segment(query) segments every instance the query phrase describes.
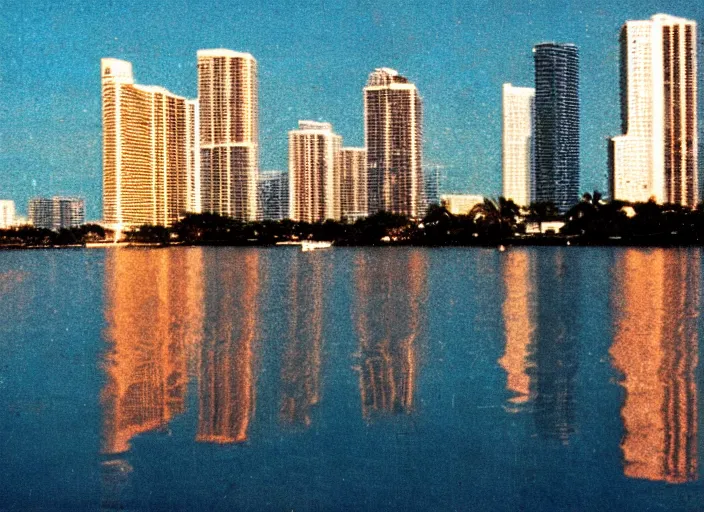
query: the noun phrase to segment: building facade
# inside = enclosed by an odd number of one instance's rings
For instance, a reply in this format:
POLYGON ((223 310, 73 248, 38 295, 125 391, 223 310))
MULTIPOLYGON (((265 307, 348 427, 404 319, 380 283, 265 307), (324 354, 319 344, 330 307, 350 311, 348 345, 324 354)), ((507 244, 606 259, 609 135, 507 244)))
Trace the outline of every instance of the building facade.
POLYGON ((478 204, 484 204, 484 196, 480 195, 466 194, 445 194, 440 196, 440 204, 449 211, 448 212, 454 215, 466 215, 478 204))
POLYGON ((259 207, 258 219, 263 220, 282 220, 289 217, 289 197, 288 174, 283 171, 262 171, 258 177, 258 209, 259 207))
POLYGON ((200 144, 199 129, 200 125, 199 112, 199 103, 197 99, 186 100, 186 113, 187 117, 186 130, 187 158, 187 181, 186 185, 187 191, 187 211, 191 213, 202 213, 201 195, 200 154, 200 144))
POLYGON ((503 86, 502 95, 502 194, 504 198, 513 200, 517 205, 526 207, 532 202, 535 195, 534 130, 535 88, 515 87, 506 82, 503 86))
POLYGON ((134 83, 131 63, 116 59, 106 58, 101 60, 103 122, 103 217, 105 222, 119 229, 147 224, 169 226, 183 216, 189 208, 188 193, 187 111, 186 98, 175 95, 160 87, 138 85, 134 83))
POLYGON ((15 218, 16 210, 14 201, 10 200, 0 200, 0 229, 6 229, 15 226, 16 221, 15 218))
POLYGON ((67 229, 80 226, 85 224, 85 204, 84 200, 80 198, 60 197, 53 197, 51 198, 34 198, 29 201, 29 218, 30 222, 34 227, 42 229, 49 229, 57 231, 61 229, 67 229))
POLYGON ((441 166, 435 165, 431 166, 426 166, 424 173, 424 193, 423 202, 424 206, 422 212, 424 215, 431 205, 440 205, 441 171, 441 166))
POLYGON ((341 220, 340 179, 342 138, 333 132, 331 124, 312 121, 299 121, 299 129, 289 131, 289 217, 295 221, 313 222, 328 220, 341 220))
POLYGON ((199 118, 200 148, 201 206, 203 212, 214 213, 247 221, 255 221, 257 214, 258 136, 258 96, 257 63, 252 55, 224 49, 198 50, 198 92, 200 108, 199 118))
POLYGON ((424 178, 422 166, 422 102, 416 86, 396 71, 388 68, 378 68, 371 73, 364 91, 365 143, 367 150, 368 182, 368 208, 370 215, 382 210, 411 217, 422 216, 424 178))
POLYGON ((341 216, 348 221, 352 222, 367 216, 368 212, 367 193, 367 152, 365 148, 360 148, 349 147, 341 149, 341 216))
POLYGON ((536 181, 535 200, 539 202, 552 202, 560 213, 564 213, 579 200, 580 163, 580 141, 579 60, 578 48, 574 44, 542 43, 534 47, 535 77, 535 175, 536 181))
POLYGON ((636 202, 645 202, 652 198, 659 203, 673 203, 694 207, 699 202, 697 107, 697 50, 696 22, 659 13, 648 20, 627 21, 621 29, 621 91, 622 135, 613 138, 610 144, 611 194, 614 199, 636 202))

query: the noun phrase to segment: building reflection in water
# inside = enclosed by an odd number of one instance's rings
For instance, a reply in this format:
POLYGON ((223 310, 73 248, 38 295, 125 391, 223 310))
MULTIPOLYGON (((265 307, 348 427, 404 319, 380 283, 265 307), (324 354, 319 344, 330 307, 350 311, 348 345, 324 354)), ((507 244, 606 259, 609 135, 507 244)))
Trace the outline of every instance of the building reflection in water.
POLYGON ((506 343, 504 353, 498 362, 507 374, 506 388, 510 395, 506 409, 512 413, 527 411, 533 416, 537 431, 542 437, 557 439, 566 444, 575 430, 574 392, 577 363, 576 349, 580 270, 573 260, 569 265, 563 249, 549 249, 538 257, 533 249, 516 249, 505 253, 502 267, 505 297, 502 307, 506 343))
POLYGON ((510 412, 518 412, 529 402, 531 395, 531 379, 528 370, 533 349, 533 343, 535 331, 534 262, 532 257, 535 253, 530 250, 515 249, 506 253, 502 261, 502 268, 504 287, 504 299, 502 310, 506 342, 505 352, 498 362, 507 374, 507 390, 511 395, 507 409, 510 412))
POLYGON ((583 284, 579 263, 574 259, 567 260, 569 254, 566 249, 558 248, 552 252, 552 257, 541 256, 535 259, 536 265, 537 315, 535 342, 535 348, 532 357, 532 368, 527 369, 531 379, 531 395, 534 396, 533 413, 538 433, 543 437, 559 439, 566 444, 575 430, 575 418, 574 403, 575 381, 578 366, 577 351, 579 300, 584 297, 579 287, 583 284))
POLYGON ((233 443, 246 441, 256 402, 255 389, 255 358, 257 337, 258 306, 260 286, 259 252, 255 249, 244 249, 236 251, 236 258, 231 260, 218 259, 215 251, 206 252, 206 268, 218 270, 209 272, 206 288, 206 313, 204 339, 199 353, 198 370, 199 409, 197 435, 197 442, 233 443))
POLYGON ((329 271, 324 254, 316 253, 301 254, 293 260, 291 273, 288 277, 290 294, 288 303, 289 309, 289 337, 283 356, 281 375, 282 387, 282 396, 280 415, 282 422, 289 425, 307 427, 311 425, 311 409, 320 402, 321 384, 320 379, 323 338, 323 280, 329 271))
POLYGON ((384 250, 360 253, 355 260, 355 288, 354 321, 359 339, 358 366, 362 416, 369 421, 374 415, 385 414, 411 413, 413 409, 420 344, 425 327, 425 313, 427 270, 426 252, 415 250, 384 250))
POLYGON ((172 251, 127 249, 106 250, 105 269, 105 314, 107 325, 104 335, 108 345, 105 361, 106 381, 101 397, 103 405, 103 434, 102 453, 115 454, 129 451, 131 439, 138 434, 164 427, 173 416, 184 411, 188 377, 188 360, 194 346, 199 343, 202 329, 202 265, 200 249, 172 251))
POLYGON ((677 483, 696 480, 698 468, 697 447, 697 388, 695 372, 698 361, 698 319, 700 303, 700 252, 684 250, 649 250, 627 249, 617 261, 613 302, 615 311, 614 340, 610 352, 614 366, 622 376, 621 385, 625 391, 621 412, 625 432, 621 444, 625 475, 629 477, 677 483))

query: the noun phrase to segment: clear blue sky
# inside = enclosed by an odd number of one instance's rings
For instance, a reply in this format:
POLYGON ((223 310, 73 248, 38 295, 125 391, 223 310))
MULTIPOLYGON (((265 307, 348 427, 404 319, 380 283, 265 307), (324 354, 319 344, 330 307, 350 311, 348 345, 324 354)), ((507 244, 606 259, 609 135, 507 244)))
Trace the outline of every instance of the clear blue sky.
POLYGON ((567 2, 531 0, 423 2, 414 0, 282 1, 110 0, 0 0, 0 198, 13 198, 21 212, 32 195, 72 194, 86 197, 89 219, 101 216, 101 122, 99 60, 108 56, 131 60, 138 83, 163 86, 188 98, 196 95, 196 50, 203 48, 222 47, 253 53, 259 64, 261 169, 285 169, 287 165, 287 133, 301 119, 329 120, 347 145, 363 145, 362 88, 370 71, 381 66, 394 67, 418 85, 425 104, 424 160, 445 167, 444 189, 498 196, 501 188, 501 84, 507 82, 526 87, 533 85, 532 45, 544 41, 575 42, 581 53, 582 145, 582 190, 607 189, 606 138, 619 133, 618 30, 626 19, 646 19, 658 11, 704 21, 704 1, 639 0, 567 2))

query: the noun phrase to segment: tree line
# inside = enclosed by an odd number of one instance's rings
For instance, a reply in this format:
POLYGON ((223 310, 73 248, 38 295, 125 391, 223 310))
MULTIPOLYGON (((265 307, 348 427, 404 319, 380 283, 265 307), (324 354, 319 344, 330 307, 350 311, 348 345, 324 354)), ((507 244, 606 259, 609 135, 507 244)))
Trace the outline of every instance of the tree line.
MULTIPOLYGON (((533 203, 525 209, 504 198, 493 200, 488 198, 476 205, 466 215, 454 215, 442 206, 432 205, 422 219, 413 219, 387 212, 380 212, 352 223, 329 220, 311 223, 290 220, 247 222, 211 213, 189 214, 170 227, 145 225, 124 233, 124 241, 137 244, 238 245, 273 245, 279 242, 310 240, 332 241, 337 245, 409 245, 433 246, 566 244, 588 245, 699 245, 704 238, 704 204, 694 209, 672 204, 657 204, 653 200, 642 203, 630 203, 622 201, 604 201, 600 192, 583 194, 581 200, 562 216, 551 203, 533 203), (557 232, 525 233, 530 223, 542 223, 548 221, 562 221, 565 225, 557 232)), ((0 246, 71 246, 109 238, 113 235, 94 223, 58 232, 26 226, 0 231, 0 246)))

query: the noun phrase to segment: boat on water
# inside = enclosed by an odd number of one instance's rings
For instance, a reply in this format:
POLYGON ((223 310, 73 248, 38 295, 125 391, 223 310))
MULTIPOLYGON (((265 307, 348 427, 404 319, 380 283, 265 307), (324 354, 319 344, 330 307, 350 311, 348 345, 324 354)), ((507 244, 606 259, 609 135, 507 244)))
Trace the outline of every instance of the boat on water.
POLYGON ((301 244, 301 248, 303 252, 312 251, 314 250, 328 248, 332 246, 332 242, 326 241, 303 241, 301 244))

